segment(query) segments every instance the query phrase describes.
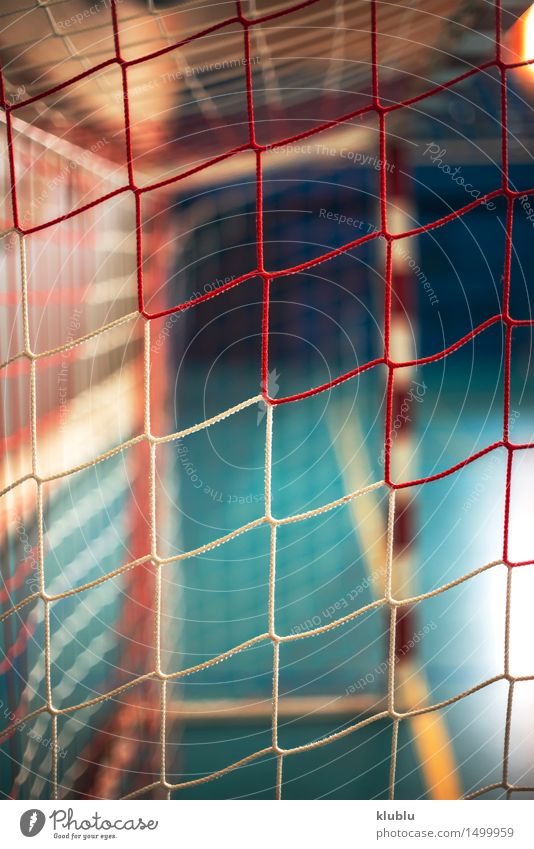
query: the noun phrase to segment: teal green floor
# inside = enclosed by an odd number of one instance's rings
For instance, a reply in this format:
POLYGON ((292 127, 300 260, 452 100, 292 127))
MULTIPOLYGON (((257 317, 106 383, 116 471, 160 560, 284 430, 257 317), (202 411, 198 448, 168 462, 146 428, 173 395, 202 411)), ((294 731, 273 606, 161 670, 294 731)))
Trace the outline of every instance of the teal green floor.
MULTIPOLYGON (((157 469, 165 488, 156 508, 166 524, 159 528, 162 555, 192 550, 264 514, 263 487, 265 416, 257 405, 160 451, 157 469)), ((165 572, 164 667, 171 672, 200 663, 267 630, 269 556, 267 528, 256 528, 206 553, 168 566, 165 572)), ((384 414, 380 374, 369 373, 326 394, 275 409, 273 439, 273 512, 278 518, 314 509, 347 493, 331 426, 348 407, 363 427, 365 456, 377 481, 384 473, 380 462, 384 414)), ((328 623, 372 601, 368 566, 350 508, 344 505, 329 512, 279 529, 275 621, 278 634, 290 634, 328 623)), ((505 457, 497 451, 443 480, 413 489, 418 525, 414 577, 417 594, 427 592, 501 556, 505 457)), ((504 574, 492 569, 469 582, 416 605, 417 647, 414 657, 426 679, 432 703, 449 698, 503 670, 504 574)), ((48 507, 47 520, 54 542, 46 571, 55 593, 67 585, 93 579, 125 558, 127 474, 120 456, 73 479, 72 488, 48 507)), ((280 696, 323 696, 334 700, 351 692, 381 698, 385 691, 386 622, 383 611, 373 611, 325 634, 282 645, 280 659, 280 696)), ((417 409, 418 475, 435 474, 500 437, 502 392, 498 369, 487 368, 466 391, 464 367, 441 370, 424 369, 425 397, 417 409)), ((103 584, 98 595, 75 596, 53 610, 53 684, 67 704, 101 691, 117 672, 114 624, 123 589, 120 579, 103 584), (82 687, 77 671, 81 662, 86 670, 82 687)), ((378 721, 328 745, 284 759, 283 794, 285 798, 386 798, 392 730, 389 721, 378 721)), ((506 690, 501 681, 443 710, 464 793, 501 778, 506 690)), ((202 777, 270 745, 268 721, 256 724, 169 724, 168 779, 178 782, 202 777)), ((268 641, 169 686, 169 699, 268 699, 272 688, 272 649, 268 641)), ((212 782, 174 793, 177 798, 271 798, 274 792, 275 760, 267 756, 212 782)), ((31 770, 21 783, 19 795, 37 798, 48 794, 49 752, 21 734, 3 745, 3 792, 8 793, 16 768, 13 762, 24 752, 31 756, 31 770)), ((183 402, 187 418, 176 418, 179 428, 225 409, 225 376, 206 387, 200 376, 188 384, 183 402)), ((427 793, 408 723, 402 722, 400 731, 396 797, 421 798, 427 793)), ((77 758, 100 723, 99 708, 60 729, 60 743, 67 753, 60 765, 66 786, 73 786, 77 758)), ((323 738, 362 718, 357 715, 319 722, 302 717, 280 724, 280 744, 288 749, 323 738)), ((521 389, 513 392, 514 440, 532 439, 532 412, 521 389)), ((34 707, 43 700, 39 621, 20 680, 33 669, 34 707)), ((281 393, 310 385, 310 376, 296 370, 281 377, 281 393)), ((257 391, 250 372, 232 392, 248 397, 257 391)))
MULTIPOLYGON (((174 457, 177 494, 167 493, 181 508, 180 524, 168 542, 168 554, 194 548, 262 515, 264 423, 255 406, 183 442, 174 457)), ((180 596, 179 653, 168 646, 167 662, 172 669, 186 668, 267 630, 268 532, 260 527, 203 555, 181 562, 168 578, 180 596)), ((312 509, 345 495, 345 482, 333 444, 332 423, 351 403, 364 431, 366 459, 378 481, 383 473, 380 463, 384 408, 380 406, 380 376, 370 374, 339 387, 332 393, 275 408, 273 436, 273 515, 280 517, 312 509)), ((425 593, 501 556, 503 535, 505 456, 501 449, 447 478, 412 489, 419 530, 414 561, 416 593, 425 593)), ((328 623, 372 601, 366 562, 350 510, 346 506, 279 530, 275 619, 277 633, 289 634, 328 623)), ((416 662, 427 682, 431 702, 443 701, 503 671, 505 569, 496 568, 416 606, 416 662)), ((497 350, 494 368, 466 371, 465 364, 427 367, 414 377, 425 382, 425 396, 414 413, 419 443, 417 476, 436 474, 502 436, 502 378, 497 350)), ((379 609, 325 634, 281 646, 280 695, 342 697, 348 693, 385 694, 383 666, 387 646, 385 616, 379 609)), ((285 759, 283 795, 289 798, 382 798, 387 792, 391 730, 389 722, 378 722, 327 746, 285 759)), ((501 681, 443 710, 464 793, 501 779, 507 687, 501 681)), ((184 727, 172 781, 198 778, 269 745, 269 727, 184 727)), ((207 670, 185 678, 176 690, 181 698, 268 698, 271 686, 272 653, 269 644, 239 654, 207 670)), ((274 763, 268 758, 213 782, 175 795, 199 798, 267 797, 273 793, 274 763)), ((396 794, 399 798, 423 798, 427 793, 407 723, 401 723, 396 794)), ((343 727, 338 719, 318 724, 298 718, 280 729, 280 745, 289 748, 327 736, 343 727)), ((514 397, 513 439, 520 441, 532 438, 532 415, 519 388, 514 397)), ((224 383, 204 395, 202 409, 212 414, 223 407, 224 383)), ((286 378, 291 391, 310 376, 293 373, 286 378)), ((187 410, 194 408, 194 387, 187 410)), ((347 717, 347 725, 362 717, 347 717)))

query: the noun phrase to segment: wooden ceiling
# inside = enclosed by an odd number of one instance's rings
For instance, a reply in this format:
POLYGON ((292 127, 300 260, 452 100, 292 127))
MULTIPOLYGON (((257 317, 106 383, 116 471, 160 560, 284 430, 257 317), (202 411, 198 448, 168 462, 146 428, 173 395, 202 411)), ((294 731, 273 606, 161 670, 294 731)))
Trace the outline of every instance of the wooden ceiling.
MULTIPOLYGON (((129 66, 127 75, 134 158, 140 172, 163 177, 169 158, 186 167, 248 141, 244 35, 233 0, 164 3, 117 0, 121 55, 130 62, 172 47, 169 51, 129 66), (228 20, 229 24, 174 48, 200 31, 228 20)), ((110 0, 2 0, 0 19, 0 46, 8 102, 17 105, 16 116, 86 148, 105 140, 101 153, 117 160, 124 156, 124 113, 121 71, 116 63, 110 0), (25 106, 23 102, 108 61, 110 65, 25 106)), ((250 65, 252 70, 257 137, 265 145, 311 128, 371 102, 371 3, 367 0, 320 0, 314 4, 270 21, 260 21, 251 28, 250 65)), ((384 102, 398 101, 426 90, 494 55, 493 4, 485 0, 426 0, 395 2, 377 2, 379 77, 380 91, 384 102), (480 8, 478 19, 473 21, 473 6, 480 8)), ((295 0, 242 0, 243 13, 252 21, 295 5, 295 0)), ((348 132, 359 133, 361 147, 366 143, 361 121, 353 121, 348 132)), ((507 3, 520 13, 522 3, 507 3)))

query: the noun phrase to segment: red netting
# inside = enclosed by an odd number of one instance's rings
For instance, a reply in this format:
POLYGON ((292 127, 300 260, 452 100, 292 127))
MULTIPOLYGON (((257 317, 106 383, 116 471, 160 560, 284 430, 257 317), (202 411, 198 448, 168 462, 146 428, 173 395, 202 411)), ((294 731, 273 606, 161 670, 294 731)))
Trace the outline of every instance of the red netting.
MULTIPOLYGON (((384 483, 393 491, 412 487, 448 476, 496 449, 504 448, 508 453, 502 562, 508 566, 524 565, 533 561, 510 562, 508 555, 508 543, 513 460, 515 452, 534 447, 534 443, 511 442, 509 433, 511 350, 513 327, 534 325, 534 320, 511 317, 510 311, 510 277, 514 204, 519 197, 534 194, 534 188, 518 191, 510 189, 508 158, 507 75, 511 70, 534 63, 534 59, 511 63, 502 61, 502 0, 495 4, 495 57, 418 95, 399 102, 386 104, 381 101, 377 20, 377 0, 371 0, 372 93, 371 103, 309 129, 265 145, 257 142, 251 62, 251 31, 255 27, 314 5, 320 0, 308 0, 266 15, 250 18, 243 13, 242 3, 238 0, 234 16, 156 51, 131 60, 124 59, 121 54, 121 35, 115 0, 111 0, 115 56, 37 95, 12 103, 6 99, 3 79, 0 74, 2 104, 6 117, 13 225, 20 236, 27 236, 72 218, 122 193, 131 193, 135 199, 138 311, 148 322, 195 306, 253 278, 260 278, 263 286, 262 361, 261 376, 262 398, 271 407, 297 401, 325 391, 368 370, 381 366, 387 368, 387 397, 383 452, 384 460, 384 483), (177 175, 141 186, 136 184, 132 140, 133 133, 128 88, 128 69, 141 64, 231 25, 242 26, 246 79, 246 94, 248 121, 248 143, 235 147, 177 175), (306 262, 271 272, 264 264, 263 192, 262 166, 264 153, 319 134, 361 116, 375 113, 379 126, 380 228, 306 262), (451 213, 422 226, 396 233, 389 230, 387 163, 388 115, 411 106, 491 68, 498 70, 500 84, 501 132, 501 185, 451 213), (274 398, 268 394, 270 292, 277 280, 324 263, 363 244, 381 239, 386 243, 383 354, 327 382, 298 393, 274 398), (397 362, 390 355, 393 284, 393 243, 437 228, 498 197, 503 197, 507 205, 502 309, 445 349, 431 355, 397 362), (253 152, 256 164, 256 265, 247 272, 196 297, 157 312, 146 311, 143 279, 144 235, 142 216, 143 197, 163 188, 168 188, 245 151, 253 152), (13 117, 16 111, 110 67, 119 67, 122 79, 127 183, 65 214, 26 228, 19 210, 19 195, 14 148, 13 117), (391 436, 393 428, 395 374, 400 370, 441 360, 490 327, 501 323, 505 333, 505 352, 502 438, 439 473, 402 482, 393 481, 391 470, 391 436)), ((300 520, 317 511, 280 520, 270 518, 270 504, 266 502, 267 516, 233 532, 230 537, 268 520, 274 526, 276 522, 300 520)), ((253 638, 250 644, 269 638, 279 645, 272 620, 269 633, 253 638)), ((282 753, 273 745, 233 765, 229 769, 272 751, 282 753)), ((145 673, 136 680, 142 682, 157 674, 164 682, 165 676, 159 671, 145 673)), ((139 544, 138 561, 149 561, 152 553, 143 553, 143 541, 139 544)), ((243 648, 243 644, 216 658, 216 662, 243 648)), ((226 412, 232 412, 257 400, 252 399, 226 412)), ((150 410, 145 410, 148 434, 150 410)), ((114 691, 118 697, 128 684, 114 691)), ((145 492, 147 504, 154 495, 145 492)), ((423 708, 412 711, 412 715, 425 712, 423 708)), ((383 600, 379 598, 370 608, 380 605, 383 600)), ((275 704, 279 695, 276 690, 272 695, 275 704)), ((390 715, 398 718, 391 704, 390 715)), ((316 744, 291 750, 295 752, 316 744)), ((197 430, 195 426, 182 434, 197 430)), ((209 420, 198 427, 210 425, 209 420)), ((189 674, 190 669, 177 674, 189 674)), ((272 422, 272 408, 268 420, 272 422)), ((155 454, 155 441, 151 435, 155 454)))
POLYGON ((514 192, 508 184, 507 72, 534 63, 534 59, 511 63, 502 61, 502 1, 495 3, 495 57, 414 97, 386 105, 381 102, 380 91, 376 0, 371 1, 372 103, 305 131, 276 141, 266 147, 256 141, 250 41, 251 28, 316 4, 319 0, 307 0, 284 9, 251 19, 243 13, 242 3, 238 0, 234 16, 159 50, 128 61, 122 58, 116 0, 111 1, 115 56, 39 94, 13 104, 6 101, 2 79, 1 98, 6 117, 14 228, 23 235, 28 235, 80 214, 124 192, 134 193, 136 207, 138 296, 139 312, 149 320, 158 318, 193 307, 255 277, 263 279, 263 319, 262 394, 267 403, 277 405, 299 400, 329 389, 374 367, 384 364, 388 369, 388 385, 384 451, 386 483, 395 488, 410 487, 447 476, 497 448, 504 447, 508 450, 508 466, 503 560, 508 563, 508 532, 513 452, 533 447, 532 443, 512 443, 509 438, 511 344, 513 327, 534 324, 532 319, 513 318, 509 311, 513 212, 515 199, 534 194, 534 188, 514 192), (128 69, 180 48, 202 37, 235 24, 242 25, 245 58, 249 141, 175 176, 141 187, 135 184, 128 84, 128 69), (380 157, 380 228, 306 262, 274 272, 265 269, 263 256, 262 179, 262 156, 266 151, 285 146, 321 133, 357 117, 374 112, 378 116, 380 157), (490 68, 497 68, 500 76, 502 185, 440 219, 400 233, 393 233, 388 229, 387 140, 387 115, 430 97, 490 68), (381 238, 387 245, 383 356, 364 363, 326 383, 293 395, 269 398, 267 383, 269 368, 269 290, 276 279, 314 267, 363 244, 381 238), (150 313, 145 310, 143 279, 143 241, 141 204, 143 195, 184 180, 246 150, 253 151, 256 157, 256 214, 257 264, 255 268, 204 294, 158 312, 150 313), (505 263, 503 273, 503 309, 447 348, 430 356, 403 362, 393 361, 389 354, 392 287, 392 243, 438 228, 499 196, 506 198, 507 210, 505 263), (66 214, 32 227, 24 228, 20 221, 11 117, 17 110, 114 65, 120 66, 122 78, 128 183, 66 214), (505 361, 502 438, 447 469, 431 476, 398 483, 391 479, 391 445, 387 436, 392 430, 392 404, 395 370, 430 363, 444 358, 489 327, 501 322, 505 329, 505 361))

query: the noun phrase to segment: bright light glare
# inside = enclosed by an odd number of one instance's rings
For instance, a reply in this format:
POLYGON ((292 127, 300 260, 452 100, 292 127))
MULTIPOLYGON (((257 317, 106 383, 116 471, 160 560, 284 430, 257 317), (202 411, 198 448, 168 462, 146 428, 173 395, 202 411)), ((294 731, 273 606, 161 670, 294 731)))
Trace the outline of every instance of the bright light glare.
MULTIPOLYGON (((530 561, 534 559, 534 530, 532 520, 534 508, 534 451, 528 450, 515 453, 513 466, 509 534, 509 559, 514 562, 530 561)), ((532 645, 534 636, 534 618, 532 614, 532 602, 534 598, 534 564, 514 568, 512 579, 512 599, 510 632, 510 660, 512 675, 530 675, 534 674, 532 645)))
POLYGON ((521 17, 517 19, 504 38, 502 46, 502 58, 506 63, 517 66, 510 73, 528 92, 532 93, 532 86, 534 73, 534 2, 521 17), (520 65, 524 62, 533 62, 533 64, 520 65))
MULTIPOLYGON (((521 61, 526 61, 534 59, 534 3, 522 17, 520 22, 522 31, 521 56, 521 61)), ((528 65, 526 67, 530 73, 534 75, 534 65, 528 65)))

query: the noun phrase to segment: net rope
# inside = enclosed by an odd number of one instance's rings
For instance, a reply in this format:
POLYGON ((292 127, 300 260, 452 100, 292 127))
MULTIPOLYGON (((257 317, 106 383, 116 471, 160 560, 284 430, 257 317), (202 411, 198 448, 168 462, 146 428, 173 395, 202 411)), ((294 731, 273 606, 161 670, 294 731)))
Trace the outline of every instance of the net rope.
POLYGON ((395 798, 399 724, 408 718, 441 710, 499 681, 507 681, 508 691, 501 781, 481 787, 465 798, 475 798, 500 787, 508 793, 534 789, 509 782, 511 726, 515 683, 534 680, 534 676, 513 676, 510 671, 510 633, 512 570, 514 566, 533 564, 534 560, 515 562, 508 559, 508 543, 514 453, 534 447, 534 443, 512 443, 509 432, 511 347, 513 327, 534 325, 534 320, 512 318, 509 310, 514 202, 521 196, 534 195, 534 189, 517 191, 510 189, 508 167, 507 72, 534 63, 534 59, 513 63, 502 61, 502 1, 495 3, 495 57, 416 96, 397 103, 384 104, 380 99, 377 12, 377 0, 371 0, 372 103, 298 134, 278 140, 266 146, 256 141, 251 56, 251 29, 314 5, 319 0, 307 0, 268 14, 246 17, 238 0, 234 16, 183 39, 151 53, 128 61, 121 57, 121 39, 116 0, 111 0, 115 56, 43 92, 11 104, 5 96, 4 79, 0 74, 0 94, 7 130, 13 228, 20 245, 21 299, 24 348, 0 364, 0 370, 24 357, 30 365, 30 411, 31 471, 3 488, 0 497, 29 479, 37 485, 37 513, 39 588, 1 615, 0 623, 36 600, 43 604, 46 704, 14 720, 0 734, 4 740, 20 725, 41 714, 50 714, 52 738, 51 781, 53 797, 58 799, 58 718, 114 698, 149 679, 160 683, 159 779, 123 797, 132 799, 162 787, 170 798, 173 791, 211 781, 264 756, 277 756, 276 797, 282 798, 284 759, 328 744, 375 722, 392 720, 390 798, 395 798), (178 56, 181 47, 230 25, 242 26, 245 63, 249 141, 175 176, 140 187, 135 183, 128 85, 128 68, 168 53, 178 56), (283 270, 270 271, 264 266, 262 200, 263 193, 262 158, 267 150, 285 147, 372 112, 378 117, 380 148, 380 228, 318 257, 283 270), (498 70, 500 85, 502 182, 500 186, 440 219, 398 234, 388 230, 388 196, 386 168, 387 119, 391 113, 413 105, 491 68, 498 70), (269 396, 269 289, 279 278, 309 269, 374 239, 386 242, 386 279, 383 339, 383 355, 312 389, 277 398, 269 396), (199 296, 155 313, 146 311, 143 281, 143 235, 141 203, 144 194, 175 184, 245 151, 253 151, 256 159, 256 217, 257 267, 199 296), (446 349, 426 357, 399 362, 390 357, 390 332, 392 301, 392 255, 394 242, 436 229, 497 197, 505 198, 507 205, 502 311, 483 322, 446 349), (114 65, 121 70, 128 183, 113 190, 65 214, 25 228, 20 217, 13 140, 13 120, 15 111, 114 65), (32 352, 30 338, 25 237, 70 219, 123 193, 131 193, 135 199, 136 218, 138 310, 80 337, 39 353, 32 352), (158 437, 151 432, 151 374, 150 345, 151 321, 193 307, 255 277, 263 280, 262 368, 261 393, 184 430, 158 437), (271 514, 271 482, 274 415, 276 408, 328 390, 376 366, 386 366, 388 372, 384 448, 384 479, 310 511, 278 518, 271 514), (398 483, 391 477, 391 443, 394 375, 397 370, 442 360, 490 326, 502 324, 505 335, 505 359, 502 438, 439 473, 398 483), (44 476, 40 474, 37 429, 36 364, 40 361, 142 316, 144 320, 144 431, 90 461, 44 476), (156 545, 156 456, 159 445, 180 440, 262 401, 266 408, 265 471, 265 515, 203 546, 174 556, 160 557, 156 545), (277 634, 275 612, 277 530, 280 525, 305 521, 380 488, 388 492, 387 545, 385 595, 325 625, 286 635, 277 634), (391 593, 396 491, 445 478, 499 448, 507 452, 502 556, 427 593, 399 599, 391 593), (43 528, 43 486, 51 481, 66 478, 141 442, 149 445, 150 551, 91 582, 54 594, 46 593, 43 528), (503 672, 440 702, 401 712, 395 702, 396 624, 399 610, 463 584, 487 570, 507 569, 505 638, 503 672), (263 524, 270 528, 270 552, 268 630, 204 662, 169 674, 162 670, 162 574, 172 564, 210 550, 263 524), (320 635, 379 607, 389 610, 389 640, 386 708, 325 737, 293 748, 281 748, 278 741, 279 679, 279 645, 320 635), (82 593, 149 562, 156 571, 153 637, 154 669, 100 695, 60 709, 54 706, 51 672, 50 606, 54 601, 82 593), (252 645, 271 642, 273 654, 272 713, 272 744, 220 769, 194 780, 169 783, 166 770, 167 714, 167 684, 219 663, 252 645))

